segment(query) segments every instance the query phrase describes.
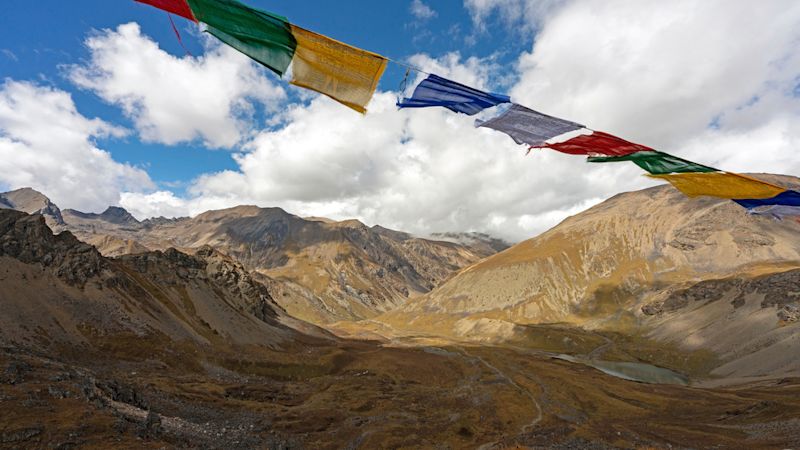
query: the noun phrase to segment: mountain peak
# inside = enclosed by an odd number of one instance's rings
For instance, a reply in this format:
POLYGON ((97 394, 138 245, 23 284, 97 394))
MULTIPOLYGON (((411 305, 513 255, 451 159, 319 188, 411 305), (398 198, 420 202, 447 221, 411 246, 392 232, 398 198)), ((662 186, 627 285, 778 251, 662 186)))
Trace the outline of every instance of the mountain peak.
POLYGON ((29 187, 27 187, 3 193, 0 193, 0 207, 21 211, 30 214, 38 214, 46 217, 49 223, 57 225, 63 225, 64 223, 60 209, 54 204, 50 200, 47 196, 29 187))
POLYGON ((64 211, 68 217, 68 222, 72 225, 76 218, 86 220, 101 220, 116 225, 140 225, 141 223, 125 209, 120 207, 112 206, 107 208, 102 214, 90 213, 86 213, 71 209, 67 209, 64 211))
POLYGON ((109 206, 104 212, 100 214, 100 218, 109 222, 120 224, 139 224, 140 222, 132 215, 128 211, 123 208, 114 206, 109 206))
POLYGON ((195 218, 199 221, 217 221, 223 219, 253 217, 279 218, 284 217, 296 217, 279 207, 261 207, 254 205, 240 205, 229 208, 217 210, 212 210, 204 212, 195 218))

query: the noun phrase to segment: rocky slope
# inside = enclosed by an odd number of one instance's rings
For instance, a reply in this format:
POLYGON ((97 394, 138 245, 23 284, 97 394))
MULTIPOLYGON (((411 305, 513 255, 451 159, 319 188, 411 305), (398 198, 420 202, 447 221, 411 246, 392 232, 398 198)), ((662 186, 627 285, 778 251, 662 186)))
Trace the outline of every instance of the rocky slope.
POLYGON ((0 209, 0 265, 3 269, 0 296, 4 313, 0 317, 0 341, 43 351, 52 351, 51 345, 78 344, 92 346, 109 334, 138 336, 144 339, 188 340, 206 346, 222 335, 228 343, 239 345, 253 343, 277 345, 296 341, 301 334, 290 326, 309 330, 314 329, 289 317, 273 300, 266 288, 252 279, 242 266, 210 248, 201 248, 194 257, 173 249, 109 259, 102 256, 94 247, 79 241, 68 230, 54 236, 41 216, 0 209))
MULTIPOLYGON (((689 313, 672 312, 672 303, 662 300, 676 289, 683 289, 701 281, 724 278, 747 279, 755 275, 774 274, 800 266, 800 224, 791 220, 779 221, 765 217, 751 216, 733 202, 709 198, 689 199, 668 185, 621 194, 566 220, 549 231, 460 271, 436 290, 379 319, 397 328, 417 327, 447 334, 511 335, 515 324, 565 322, 590 328, 614 329, 630 334, 648 333, 688 348, 704 347, 715 350, 726 361, 740 360, 737 371, 720 368, 720 374, 753 376, 769 372, 752 367, 747 371, 743 353, 765 351, 784 355, 772 364, 797 372, 800 367, 789 363, 790 355, 800 351, 800 329, 797 324, 779 320, 777 308, 758 300, 764 290, 751 283, 741 289, 747 307, 734 311, 727 301, 717 303, 723 306, 686 308, 689 313), (733 355, 732 350, 754 334, 741 334, 740 338, 726 338, 726 330, 753 329, 752 333, 771 337, 758 340, 761 344, 733 355), (666 308, 669 318, 641 311, 653 312, 666 308)), ((761 175, 764 179, 790 187, 798 186, 797 178, 761 175)), ((779 303, 793 299, 789 290, 775 288, 768 295, 779 303)), ((791 316, 794 303, 790 302, 783 314, 791 316)), ((724 288, 713 294, 722 298, 724 288)))
POLYGON ((686 288, 665 290, 642 307, 649 336, 667 342, 674 342, 690 350, 701 349, 713 351, 723 363, 711 373, 721 377, 782 377, 800 375, 800 360, 796 357, 800 349, 800 268, 758 275, 742 275, 699 282, 686 288))

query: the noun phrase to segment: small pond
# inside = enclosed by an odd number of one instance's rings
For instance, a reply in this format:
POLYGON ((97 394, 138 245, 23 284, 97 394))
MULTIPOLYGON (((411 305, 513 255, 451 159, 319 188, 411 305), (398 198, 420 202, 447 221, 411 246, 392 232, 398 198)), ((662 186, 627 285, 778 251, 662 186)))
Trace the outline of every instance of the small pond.
POLYGON ((561 354, 555 356, 556 358, 593 367, 609 375, 627 380, 655 384, 663 384, 688 385, 689 381, 688 377, 668 369, 663 368, 643 363, 625 362, 617 362, 585 359, 568 355, 561 354))

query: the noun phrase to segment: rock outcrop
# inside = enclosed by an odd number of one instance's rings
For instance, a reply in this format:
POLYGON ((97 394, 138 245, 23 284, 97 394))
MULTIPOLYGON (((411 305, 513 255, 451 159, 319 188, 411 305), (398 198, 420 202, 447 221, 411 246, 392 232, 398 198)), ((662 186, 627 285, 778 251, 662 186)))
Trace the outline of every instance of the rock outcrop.
POLYGON ((28 264, 37 264, 49 270, 63 280, 72 285, 83 286, 90 278, 98 276, 107 265, 106 261, 94 247, 80 241, 67 231, 54 236, 41 214, 31 215, 13 210, 0 210, 0 256, 7 256, 28 264))

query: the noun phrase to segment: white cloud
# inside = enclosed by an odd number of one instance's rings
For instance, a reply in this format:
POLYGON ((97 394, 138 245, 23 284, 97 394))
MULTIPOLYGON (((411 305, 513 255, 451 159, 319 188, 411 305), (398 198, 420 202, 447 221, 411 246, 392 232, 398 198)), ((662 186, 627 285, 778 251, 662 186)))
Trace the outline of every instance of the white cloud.
MULTIPOLYGON (((800 4, 790 1, 765 2, 757 8, 745 1, 605 2, 577 0, 550 11, 530 52, 521 56, 517 68, 520 81, 510 90, 515 100, 542 111, 589 125, 696 161, 729 170, 799 173, 800 105, 795 92, 800 71, 800 4)), ((317 98, 306 105, 294 105, 279 117, 280 128, 259 133, 236 157, 239 169, 204 175, 193 183, 186 198, 131 196, 125 201, 144 215, 149 208, 180 211, 179 215, 244 203, 282 207, 297 214, 359 219, 421 234, 446 230, 488 231, 504 238, 524 239, 548 228, 567 216, 621 191, 653 185, 634 164, 586 164, 582 158, 545 150, 523 157, 524 149, 500 133, 472 127, 472 118, 439 109, 397 111, 393 105, 396 93, 379 93, 366 116, 351 114, 327 98, 317 98)), ((421 54, 411 58, 413 64, 479 88, 492 87, 502 68, 488 60, 462 57, 457 52, 435 59, 421 54)))
POLYGON ((394 105, 395 93, 379 93, 373 101, 368 115, 343 114, 340 106, 325 98, 318 98, 306 106, 296 106, 287 111, 285 128, 261 133, 251 144, 248 152, 237 156, 238 170, 206 175, 195 181, 188 199, 175 199, 170 196, 149 197, 141 195, 125 197, 121 204, 139 216, 160 215, 172 208, 175 215, 196 214, 204 210, 246 204, 281 207, 295 214, 325 216, 340 219, 357 217, 369 224, 378 224, 420 234, 446 230, 488 231, 496 235, 512 239, 521 239, 545 230, 559 221, 570 211, 577 205, 586 205, 587 193, 602 196, 613 195, 623 186, 637 187, 647 185, 647 179, 630 175, 638 172, 627 166, 606 166, 590 173, 582 159, 550 152, 537 153, 534 157, 524 157, 525 151, 504 135, 473 128, 473 118, 440 110, 397 111, 394 105), (619 183, 620 178, 630 179, 629 183, 619 183))
POLYGON ((79 113, 70 95, 62 91, 29 83, 8 80, 0 86, 0 183, 10 188, 32 187, 44 193, 60 206, 96 211, 118 203, 120 190, 136 191, 154 187, 146 172, 131 166, 115 162, 109 153, 98 148, 92 140, 97 137, 122 136, 126 131, 98 119, 88 119, 79 113))
MULTIPOLYGON (((684 142, 707 132, 708 125, 719 118, 721 132, 765 123, 775 115, 794 109, 797 118, 797 99, 775 94, 775 90, 785 89, 800 72, 800 3, 789 0, 763 2, 755 9, 749 1, 711 0, 700 2, 690 0, 665 2, 612 0, 601 2, 573 1, 550 20, 537 37, 532 52, 521 57, 519 69, 522 78, 511 94, 515 100, 554 115, 571 119, 666 151, 681 153, 684 142)), ((706 154, 724 150, 707 147, 706 154)))
POLYGON ((437 12, 430 7, 421 0, 413 0, 410 5, 410 11, 413 16, 419 20, 425 21, 433 18, 437 16, 437 12))
POLYGON ((474 25, 481 31, 486 31, 486 23, 493 14, 497 14, 508 29, 513 29, 528 33, 533 33, 560 7, 568 0, 464 0, 464 5, 470 13, 474 25))
POLYGON ((106 101, 120 106, 133 121, 143 140, 171 145, 199 139, 211 147, 233 147, 250 134, 255 125, 252 120, 255 106, 259 104, 270 110, 286 97, 284 90, 266 78, 266 71, 253 64, 247 57, 228 47, 209 44, 205 55, 198 57, 175 57, 160 49, 156 43, 142 34, 137 23, 121 24, 116 30, 104 30, 89 38, 86 43, 92 55, 87 64, 68 67, 68 76, 76 85, 93 91, 106 101))
MULTIPOLYGON (((426 72, 433 73, 469 86, 484 90, 488 88, 489 80, 496 75, 500 68, 489 58, 470 57, 463 61, 460 52, 450 52, 438 58, 434 58, 425 54, 416 54, 409 58, 410 63, 426 72)), ((416 84, 428 75, 422 73, 417 73, 417 80, 407 87, 411 92, 416 84)))
POLYGON ((1 53, 7 58, 15 62, 18 62, 19 60, 18 56, 12 51, 8 49, 0 49, 0 53, 1 53))
POLYGON ((119 204, 140 219, 156 217, 183 217, 197 214, 202 211, 195 212, 191 211, 187 201, 168 191, 158 191, 150 193, 138 193, 130 192, 122 193, 119 204))

